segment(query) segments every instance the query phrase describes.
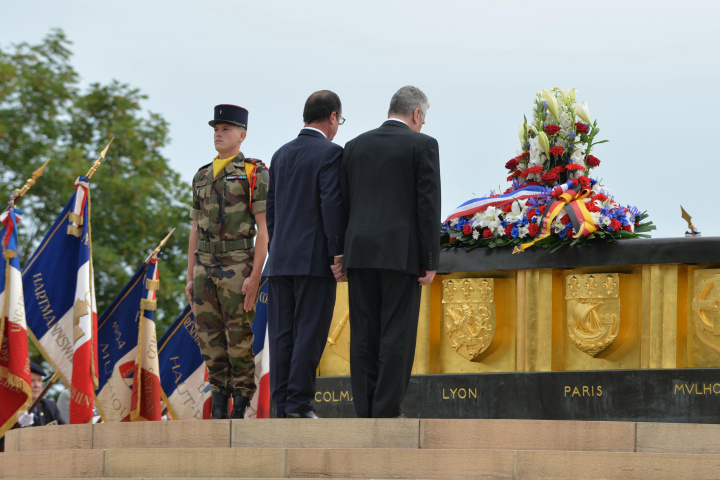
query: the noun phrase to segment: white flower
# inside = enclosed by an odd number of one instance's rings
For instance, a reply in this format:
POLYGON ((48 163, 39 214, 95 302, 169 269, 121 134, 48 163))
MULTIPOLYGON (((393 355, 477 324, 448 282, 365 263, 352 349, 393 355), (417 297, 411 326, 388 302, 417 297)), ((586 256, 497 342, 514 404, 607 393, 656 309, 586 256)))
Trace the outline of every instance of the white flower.
POLYGON ((480 232, 476 230, 473 230, 472 236, 474 240, 477 240, 479 238, 480 234, 480 232))

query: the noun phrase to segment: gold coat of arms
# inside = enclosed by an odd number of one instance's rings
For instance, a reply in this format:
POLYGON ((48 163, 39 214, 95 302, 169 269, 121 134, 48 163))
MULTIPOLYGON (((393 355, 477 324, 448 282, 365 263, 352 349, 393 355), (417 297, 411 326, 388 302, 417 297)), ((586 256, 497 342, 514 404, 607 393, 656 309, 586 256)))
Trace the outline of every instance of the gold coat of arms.
POLYGON ((494 337, 495 329, 494 283, 492 278, 467 278, 465 279, 449 279, 443 281, 443 306, 444 332, 449 345, 460 355, 468 360, 473 361, 483 353, 490 345, 494 337))
POLYGON ((693 318, 694 329, 698 339, 706 345, 716 351, 720 351, 720 270, 714 269, 707 270, 699 270, 695 272, 695 289, 692 302, 693 318))
POLYGON ((620 319, 619 277, 616 272, 608 274, 572 274, 566 276, 566 286, 567 328, 570 340, 580 350, 593 357, 608 348, 618 335, 620 319))

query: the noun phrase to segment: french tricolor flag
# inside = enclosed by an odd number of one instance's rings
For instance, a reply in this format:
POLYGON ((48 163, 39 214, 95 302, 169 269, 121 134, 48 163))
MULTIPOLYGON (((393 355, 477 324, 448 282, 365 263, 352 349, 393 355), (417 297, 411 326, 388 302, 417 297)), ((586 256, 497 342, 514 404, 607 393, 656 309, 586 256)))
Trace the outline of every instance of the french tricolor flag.
POLYGON ((97 318, 91 253, 89 180, 81 175, 76 182, 74 194, 30 259, 22 273, 23 289, 26 293, 25 304, 29 333, 45 358, 59 374, 71 391, 70 412, 70 424, 90 423, 93 417, 94 393, 98 383, 97 342, 97 318))
POLYGON ((488 197, 476 198, 465 202, 455 209, 448 217, 445 221, 449 221, 457 218, 474 215, 475 213, 487 210, 490 206, 502 207, 515 201, 535 197, 543 193, 549 192, 549 188, 538 186, 528 186, 504 194, 488 197))
POLYGON ((140 301, 140 307, 137 356, 135 362, 131 400, 131 421, 160 421, 162 412, 161 403, 162 390, 161 386, 154 312, 157 305, 157 299, 156 294, 159 284, 158 254, 154 252, 147 262, 147 267, 142 288, 142 297, 140 301))
POLYGON ((17 235, 16 230, 22 214, 21 210, 10 208, 0 215, 1 228, 0 232, 3 260, 0 264, 4 267, 0 277, 0 329, 0 438, 15 424, 19 412, 30 403, 32 397, 28 354, 27 331, 25 312, 23 304, 23 292, 19 261, 17 257, 17 235))
POLYGON ((196 420, 209 419, 211 410, 211 392, 208 380, 208 372, 197 343, 197 331, 193 314, 189 304, 172 324, 160 341, 158 347, 163 397, 170 415, 176 420, 196 420))
POLYGON ((262 276, 259 289, 255 315, 252 328, 254 334, 253 349, 255 356, 255 377, 257 388, 256 392, 246 413, 246 418, 250 417, 261 418, 269 418, 270 408, 270 352, 268 344, 267 328, 268 284, 267 277, 262 276))

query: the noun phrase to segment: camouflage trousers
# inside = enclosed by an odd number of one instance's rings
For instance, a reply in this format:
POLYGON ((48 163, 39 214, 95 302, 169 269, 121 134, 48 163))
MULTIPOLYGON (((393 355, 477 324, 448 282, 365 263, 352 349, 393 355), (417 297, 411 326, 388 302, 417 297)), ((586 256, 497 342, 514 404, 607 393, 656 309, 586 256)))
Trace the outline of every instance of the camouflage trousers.
POLYGON ((200 350, 208 369, 211 389, 229 396, 235 391, 240 391, 246 398, 251 398, 255 390, 252 322, 254 317, 254 309, 246 313, 243 307, 245 297, 241 291, 243 282, 251 274, 253 259, 253 250, 241 250, 222 254, 196 253, 196 262, 194 267, 193 308, 200 350))

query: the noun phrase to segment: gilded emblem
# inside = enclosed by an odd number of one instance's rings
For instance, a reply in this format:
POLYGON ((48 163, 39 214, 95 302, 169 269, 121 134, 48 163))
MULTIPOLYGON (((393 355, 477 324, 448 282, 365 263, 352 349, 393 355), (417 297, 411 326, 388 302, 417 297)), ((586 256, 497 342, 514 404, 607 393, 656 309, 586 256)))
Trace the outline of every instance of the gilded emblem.
POLYGON ((447 341, 456 352, 468 360, 474 360, 488 348, 494 338, 495 325, 494 281, 490 278, 469 278, 467 279, 449 279, 443 281, 444 328, 447 341))
POLYGON ((715 350, 720 352, 720 270, 697 270, 695 273, 695 289, 692 303, 693 313, 693 322, 697 336, 701 341, 715 350))
POLYGON ((619 329, 620 306, 619 289, 619 275, 615 273, 608 274, 574 274, 566 276, 566 289, 567 325, 569 338, 578 349, 593 357, 610 346, 617 336, 619 329))

